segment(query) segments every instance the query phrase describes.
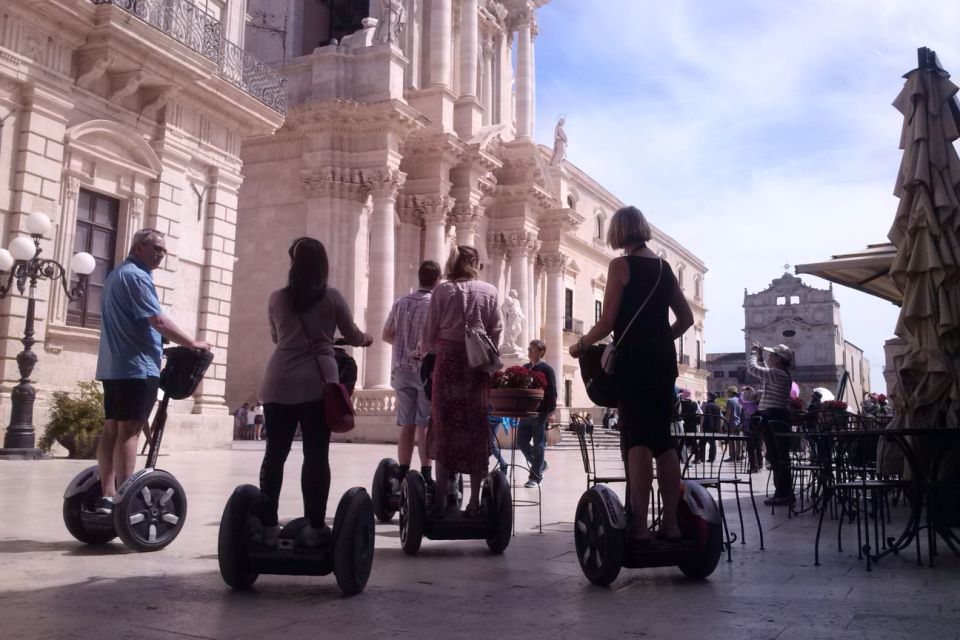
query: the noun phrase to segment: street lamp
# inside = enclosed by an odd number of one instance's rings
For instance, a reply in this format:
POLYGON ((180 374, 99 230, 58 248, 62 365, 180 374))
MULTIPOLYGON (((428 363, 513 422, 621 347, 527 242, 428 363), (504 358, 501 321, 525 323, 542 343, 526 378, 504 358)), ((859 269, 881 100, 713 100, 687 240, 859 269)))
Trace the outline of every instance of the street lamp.
POLYGON ((51 225, 50 219, 43 213, 35 212, 29 215, 26 221, 26 227, 31 237, 20 236, 12 240, 8 250, 0 248, 0 273, 8 273, 6 284, 0 284, 0 299, 6 298, 12 291, 14 282, 18 291, 22 296, 29 282, 24 333, 21 341, 24 348, 16 357, 21 379, 11 392, 11 415, 0 454, 0 458, 37 458, 41 454, 35 447, 35 434, 33 424, 34 387, 30 384, 29 377, 37 361, 37 356, 32 349, 34 342, 35 298, 37 283, 41 279, 58 280, 70 301, 76 300, 84 294, 88 276, 97 267, 93 256, 85 252, 75 253, 70 262, 70 271, 79 277, 77 284, 70 288, 67 278, 67 270, 55 260, 40 257, 42 252, 40 241, 51 225))

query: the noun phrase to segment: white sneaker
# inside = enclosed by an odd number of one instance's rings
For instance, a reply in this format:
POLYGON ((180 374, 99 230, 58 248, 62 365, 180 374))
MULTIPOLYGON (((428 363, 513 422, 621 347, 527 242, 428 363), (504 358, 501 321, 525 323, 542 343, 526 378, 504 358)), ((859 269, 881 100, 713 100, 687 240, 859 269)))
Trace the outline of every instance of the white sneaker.
POLYGON ((113 513, 114 501, 114 497, 104 496, 101 498, 95 513, 102 515, 110 515, 113 513))
POLYGON ((525 488, 534 488, 538 487, 539 484, 540 483, 533 479, 529 479, 524 485, 525 488))

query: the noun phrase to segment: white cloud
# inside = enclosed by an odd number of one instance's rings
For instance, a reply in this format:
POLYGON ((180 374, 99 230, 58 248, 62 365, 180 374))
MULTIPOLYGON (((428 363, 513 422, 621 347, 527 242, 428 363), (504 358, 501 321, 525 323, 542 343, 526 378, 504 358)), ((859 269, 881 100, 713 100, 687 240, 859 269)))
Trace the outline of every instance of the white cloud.
MULTIPOLYGON (((892 192, 899 160, 900 116, 890 104, 902 87, 901 75, 916 65, 916 47, 929 46, 937 51, 946 69, 960 69, 960 44, 954 30, 960 19, 960 4, 931 0, 815 0, 802 2, 680 0, 670 3, 556 0, 540 11, 540 35, 537 41, 538 138, 552 140, 553 115, 563 112, 568 116, 569 158, 621 198, 642 208, 656 225, 695 252, 710 268, 705 285, 708 351, 724 351, 742 348, 743 290, 758 291, 784 272, 783 265, 815 261, 884 240, 897 205, 892 192)), ((861 293, 836 287, 847 338, 865 350, 871 362, 874 387, 882 388, 882 341, 892 335, 898 309, 861 293)), ((826 281, 804 277, 810 285, 826 288, 826 281)))

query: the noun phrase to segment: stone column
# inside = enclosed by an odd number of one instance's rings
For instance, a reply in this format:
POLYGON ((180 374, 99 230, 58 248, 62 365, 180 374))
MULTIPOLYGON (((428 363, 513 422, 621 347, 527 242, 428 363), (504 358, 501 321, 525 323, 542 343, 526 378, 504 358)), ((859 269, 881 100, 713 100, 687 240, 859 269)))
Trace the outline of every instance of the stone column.
POLYGON ((443 269, 447 256, 444 252, 447 218, 451 208, 451 199, 447 196, 432 196, 421 199, 425 232, 424 254, 423 259, 431 259, 437 261, 443 269))
POLYGON ((517 16, 518 45, 517 50, 517 85, 516 106, 517 138, 532 138, 533 130, 533 44, 534 16, 532 8, 528 5, 517 16))
MULTIPOLYGON (((405 174, 394 169, 383 168, 371 173, 364 173, 364 182, 373 197, 373 206, 370 221, 370 246, 367 317, 366 330, 372 335, 379 337, 394 299, 396 196, 405 179, 405 174)), ((391 347, 381 340, 375 340, 372 346, 367 349, 364 382, 364 389, 381 389, 389 387, 390 379, 391 347)))
POLYGON ((398 197, 397 210, 399 221, 396 257, 395 298, 405 294, 417 282, 416 273, 420 263, 420 236, 422 224, 422 207, 415 196, 406 195, 398 197))
POLYGON ((451 54, 452 32, 452 0, 432 0, 432 7, 430 25, 430 84, 435 85, 451 86, 451 54))
POLYGON ((453 208, 450 218, 456 229, 457 244, 465 246, 475 246, 476 242, 476 231, 479 220, 482 214, 482 209, 479 205, 465 204, 458 203, 453 208))
POLYGON ((522 230, 510 232, 506 239, 510 256, 511 272, 511 280, 508 289, 515 289, 525 317, 522 327, 521 334, 518 341, 521 346, 526 346, 530 340, 529 321, 532 311, 529 301, 529 275, 528 268, 529 254, 533 241, 532 234, 522 230))
POLYGON ((494 49, 493 41, 489 37, 484 39, 482 47, 483 60, 482 75, 483 79, 482 94, 482 105, 484 109, 482 122, 484 126, 490 125, 492 122, 494 103, 493 55, 494 49))
POLYGON ((547 277, 546 304, 546 315, 544 339, 547 346, 547 351, 545 359, 556 371, 558 379, 562 379, 562 368, 564 355, 563 332, 564 296, 563 275, 568 259, 564 254, 557 252, 547 254, 543 256, 547 277))
POLYGON ((461 0, 460 7, 460 97, 477 96, 478 48, 478 0, 461 0))
POLYGON ((527 265, 528 293, 528 298, 527 303, 529 307, 530 311, 527 315, 528 334, 530 335, 530 339, 539 338, 538 334, 539 330, 538 315, 536 271, 536 255, 541 245, 539 241, 534 240, 530 244, 529 249, 529 257, 527 265))
POLYGON ((501 281, 503 277, 504 269, 504 262, 505 246, 500 237, 500 233, 491 231, 487 236, 487 253, 491 259, 491 267, 488 274, 488 282, 498 288, 501 293, 501 300, 504 293, 501 288, 501 281))

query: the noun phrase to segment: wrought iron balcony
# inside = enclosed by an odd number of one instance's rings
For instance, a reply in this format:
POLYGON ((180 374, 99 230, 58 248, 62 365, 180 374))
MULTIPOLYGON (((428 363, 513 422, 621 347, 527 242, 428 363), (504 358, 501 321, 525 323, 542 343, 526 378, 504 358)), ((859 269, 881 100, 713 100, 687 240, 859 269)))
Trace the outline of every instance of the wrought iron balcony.
POLYGON ((270 67, 225 38, 221 22, 208 14, 189 0, 91 0, 96 5, 112 5, 120 8, 200 54, 218 65, 218 75, 280 113, 286 114, 286 79, 270 67))
POLYGON ((583 321, 581 320, 570 317, 565 317, 564 319, 563 332, 572 333, 579 336, 583 336, 583 321))
POLYGON ((274 69, 231 42, 223 39, 219 67, 219 75, 280 113, 286 113, 287 103, 286 79, 277 73, 274 69))

